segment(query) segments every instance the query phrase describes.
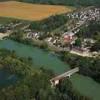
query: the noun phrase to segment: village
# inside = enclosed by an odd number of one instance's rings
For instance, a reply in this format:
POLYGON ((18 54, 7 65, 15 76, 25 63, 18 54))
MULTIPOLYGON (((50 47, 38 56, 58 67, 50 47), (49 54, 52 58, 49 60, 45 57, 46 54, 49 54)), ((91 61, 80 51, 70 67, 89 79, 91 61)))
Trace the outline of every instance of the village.
MULTIPOLYGON (((48 37, 47 36, 44 40, 51 46, 53 46, 58 47, 56 48, 62 51, 70 51, 70 53, 76 54, 82 56, 93 57, 94 55, 94 57, 99 54, 100 54, 100 52, 93 52, 91 53, 88 46, 86 46, 88 42, 91 44, 95 43, 95 40, 94 40, 90 38, 85 38, 82 42, 81 46, 76 46, 74 45, 76 41, 77 39, 78 41, 78 37, 76 36, 77 32, 79 32, 81 26, 84 25, 88 25, 88 23, 87 22, 92 20, 96 21, 100 20, 100 8, 96 8, 92 7, 94 8, 87 9, 83 11, 79 12, 75 12, 72 14, 68 14, 69 18, 75 19, 79 19, 78 20, 74 27, 70 29, 68 30, 70 31, 65 32, 59 36, 53 36, 55 35, 48 37)), ((37 32, 39 33, 29 33, 27 37, 28 38, 32 38, 39 39, 39 36, 41 36, 41 33, 37 32)))
MULTIPOLYGON (((75 24, 74 22, 74 25, 68 25, 69 27, 68 26, 68 31, 63 33, 64 34, 56 35, 51 35, 47 36, 41 40, 40 38, 43 37, 44 33, 42 32, 38 32, 37 30, 37 32, 32 29, 31 30, 28 26, 30 25, 26 25, 26 28, 25 25, 21 28, 24 32, 25 33, 24 38, 30 39, 34 39, 38 41, 44 41, 49 45, 50 45, 51 48, 52 46, 57 48, 58 50, 63 51, 69 51, 71 53, 76 54, 81 56, 94 57, 95 57, 95 56, 100 54, 100 52, 90 52, 89 48, 90 47, 86 46, 88 42, 92 44, 95 43, 95 40, 90 38, 87 38, 83 39, 81 45, 75 45, 78 41, 79 39, 76 34, 80 31, 80 27, 84 26, 82 25, 87 25, 88 27, 88 22, 93 20, 95 21, 99 21, 100 19, 100 8, 90 7, 90 8, 83 10, 77 11, 72 13, 68 13, 67 16, 68 16, 70 20, 71 19, 77 20, 75 24)), ((8 24, 3 26, 4 25, 0 25, 0 39, 2 39, 6 36, 8 36, 13 33, 14 29, 22 24, 23 24, 23 22, 17 21, 13 23, 12 22, 8 24)))

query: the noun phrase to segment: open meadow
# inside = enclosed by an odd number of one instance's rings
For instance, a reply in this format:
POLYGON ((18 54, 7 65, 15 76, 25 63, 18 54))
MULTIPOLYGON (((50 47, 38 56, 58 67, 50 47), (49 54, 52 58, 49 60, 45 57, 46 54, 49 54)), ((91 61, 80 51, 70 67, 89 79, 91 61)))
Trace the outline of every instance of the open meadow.
POLYGON ((69 12, 73 10, 73 8, 71 7, 62 6, 52 5, 34 4, 31 4, 19 2, 13 1, 9 1, 7 2, 0 2, 0 16, 3 17, 8 17, 20 19, 34 21, 41 20, 46 18, 52 15, 61 14, 69 12))

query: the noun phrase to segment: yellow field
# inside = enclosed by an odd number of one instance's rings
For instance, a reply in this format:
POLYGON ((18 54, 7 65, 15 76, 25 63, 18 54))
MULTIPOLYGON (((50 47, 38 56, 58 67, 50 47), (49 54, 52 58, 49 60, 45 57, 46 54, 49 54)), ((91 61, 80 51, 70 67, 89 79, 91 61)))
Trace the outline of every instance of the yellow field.
POLYGON ((50 16, 53 15, 64 13, 72 11, 72 8, 63 6, 57 6, 49 5, 33 4, 23 3, 14 1, 10 1, 8 2, 1 2, 0 5, 0 16, 5 17, 11 17, 20 19, 29 20, 33 20, 33 21, 37 20, 41 20, 50 16))

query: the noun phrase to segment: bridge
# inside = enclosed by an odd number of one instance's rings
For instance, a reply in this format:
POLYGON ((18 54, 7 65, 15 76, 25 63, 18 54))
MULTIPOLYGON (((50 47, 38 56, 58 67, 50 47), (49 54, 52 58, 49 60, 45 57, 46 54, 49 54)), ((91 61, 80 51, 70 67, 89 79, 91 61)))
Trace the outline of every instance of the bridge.
POLYGON ((79 71, 79 68, 77 67, 75 68, 70 70, 62 74, 55 77, 50 80, 50 81, 52 85, 53 86, 57 86, 55 85, 59 84, 59 81, 67 77, 69 77, 73 74, 79 71))

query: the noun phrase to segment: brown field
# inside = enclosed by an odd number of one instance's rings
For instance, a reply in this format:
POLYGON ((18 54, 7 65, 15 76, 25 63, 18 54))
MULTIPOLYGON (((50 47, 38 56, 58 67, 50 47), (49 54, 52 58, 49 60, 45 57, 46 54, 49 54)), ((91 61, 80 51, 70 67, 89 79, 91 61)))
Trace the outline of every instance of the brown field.
POLYGON ((65 13, 72 11, 72 8, 70 7, 61 6, 47 5, 37 4, 33 4, 23 3, 14 1, 11 1, 7 2, 1 2, 0 5, 0 16, 5 17, 9 17, 21 19, 28 20, 33 20, 33 21, 37 20, 41 20, 50 16, 53 15, 65 13))

